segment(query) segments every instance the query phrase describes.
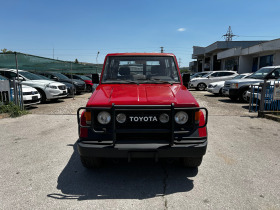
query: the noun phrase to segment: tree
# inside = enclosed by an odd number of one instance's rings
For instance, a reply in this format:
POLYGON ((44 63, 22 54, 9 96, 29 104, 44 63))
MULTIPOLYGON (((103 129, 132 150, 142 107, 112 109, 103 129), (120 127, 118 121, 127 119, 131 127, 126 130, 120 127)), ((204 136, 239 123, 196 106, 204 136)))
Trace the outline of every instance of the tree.
POLYGON ((75 62, 75 63, 79 63, 78 59, 76 57, 75 62))
POLYGON ((8 50, 5 48, 0 50, 4 53, 13 53, 13 51, 8 50))

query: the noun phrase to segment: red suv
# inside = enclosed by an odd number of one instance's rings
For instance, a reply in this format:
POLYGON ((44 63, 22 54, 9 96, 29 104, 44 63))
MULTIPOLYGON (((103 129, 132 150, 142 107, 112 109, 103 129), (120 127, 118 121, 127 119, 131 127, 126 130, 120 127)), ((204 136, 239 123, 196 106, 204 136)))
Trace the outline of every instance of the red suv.
POLYGON ((92 82, 99 85, 93 93, 86 106, 79 108, 77 113, 79 128, 79 132, 78 149, 82 164, 88 168, 93 168, 100 167, 103 158, 126 158, 129 160, 136 158, 153 158, 157 160, 160 158, 181 158, 185 167, 198 167, 201 163, 207 147, 207 131, 206 127, 208 115, 207 109, 200 107, 195 99, 186 87, 189 81, 189 75, 186 74, 181 78, 176 58, 173 54, 161 53, 123 53, 121 54, 109 54, 106 56, 100 80, 98 74, 92 74, 92 82))

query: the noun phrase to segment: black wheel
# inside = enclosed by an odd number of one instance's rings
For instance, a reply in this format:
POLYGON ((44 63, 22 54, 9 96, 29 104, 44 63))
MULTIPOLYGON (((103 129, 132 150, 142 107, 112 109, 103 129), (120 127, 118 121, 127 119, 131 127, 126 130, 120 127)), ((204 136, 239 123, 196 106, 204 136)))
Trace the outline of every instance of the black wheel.
POLYGON ((37 89, 37 90, 39 93, 41 97, 41 103, 45 103, 46 101, 46 95, 44 91, 40 89, 37 89))
POLYGON ((189 168, 195 168, 201 165, 203 157, 185 157, 187 158, 183 158, 183 166, 189 168))
POLYGON ((223 96, 221 95, 223 95, 222 91, 222 87, 219 91, 219 95, 223 96))
POLYGON ((87 93, 88 92, 92 92, 92 86, 91 85, 87 85, 86 88, 87 93))
POLYGON ((242 90, 239 96, 239 101, 242 102, 247 102, 247 98, 246 95, 247 89, 243 90, 242 90))
POLYGON ((80 156, 81 161, 83 166, 90 169, 91 168, 100 168, 102 165, 102 160, 101 158, 93 157, 86 157, 80 156))
POLYGON ((238 97, 229 96, 229 98, 233 101, 237 101, 238 97))
POLYGON ((200 91, 204 91, 205 90, 207 86, 203 83, 200 83, 198 84, 196 89, 200 91))

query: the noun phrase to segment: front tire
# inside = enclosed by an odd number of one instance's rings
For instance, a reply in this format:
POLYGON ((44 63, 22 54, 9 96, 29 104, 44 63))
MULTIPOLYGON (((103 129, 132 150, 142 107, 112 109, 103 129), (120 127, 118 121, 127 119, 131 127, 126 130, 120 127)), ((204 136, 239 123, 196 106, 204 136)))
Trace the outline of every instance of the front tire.
POLYGON ((201 165, 203 157, 186 157, 184 158, 183 159, 183 166, 189 168, 195 168, 201 165))
POLYGON ((84 167, 90 169, 96 168, 100 168, 102 165, 102 160, 101 158, 93 157, 86 157, 80 156, 81 162, 84 167))
POLYGON ((207 86, 203 83, 199 83, 196 88, 196 89, 200 91, 204 91, 205 90, 207 86))
POLYGON ((247 89, 243 90, 242 90, 239 96, 239 101, 242 102, 247 102, 247 98, 246 95, 247 89))
POLYGON ((40 89, 37 89, 37 90, 39 93, 41 97, 41 103, 45 103, 46 101, 46 95, 44 91, 40 89))

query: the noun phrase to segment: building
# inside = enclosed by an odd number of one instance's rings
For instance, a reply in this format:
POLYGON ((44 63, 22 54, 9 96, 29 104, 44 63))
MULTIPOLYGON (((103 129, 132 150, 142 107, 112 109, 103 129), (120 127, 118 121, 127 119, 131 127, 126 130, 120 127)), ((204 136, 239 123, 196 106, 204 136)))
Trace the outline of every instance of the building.
POLYGON ((220 60, 223 68, 227 69, 227 64, 229 60, 234 60, 238 66, 238 73, 247 73, 254 72, 260 68, 266 66, 271 66, 280 65, 280 39, 273 40, 257 44, 246 48, 238 47, 233 48, 226 50, 217 53, 217 59, 220 60))
MULTIPOLYGON (((239 64, 239 60, 235 56, 231 56, 223 59, 218 58, 218 54, 228 50, 240 48, 241 49, 246 48, 263 43, 265 42, 263 41, 218 41, 206 47, 202 47, 196 46, 193 47, 193 51, 192 58, 197 60, 196 61, 196 67, 192 67, 199 72, 204 71, 225 70, 225 69, 238 71, 239 64)), ((191 67, 195 64, 191 63, 190 65, 191 67)))

